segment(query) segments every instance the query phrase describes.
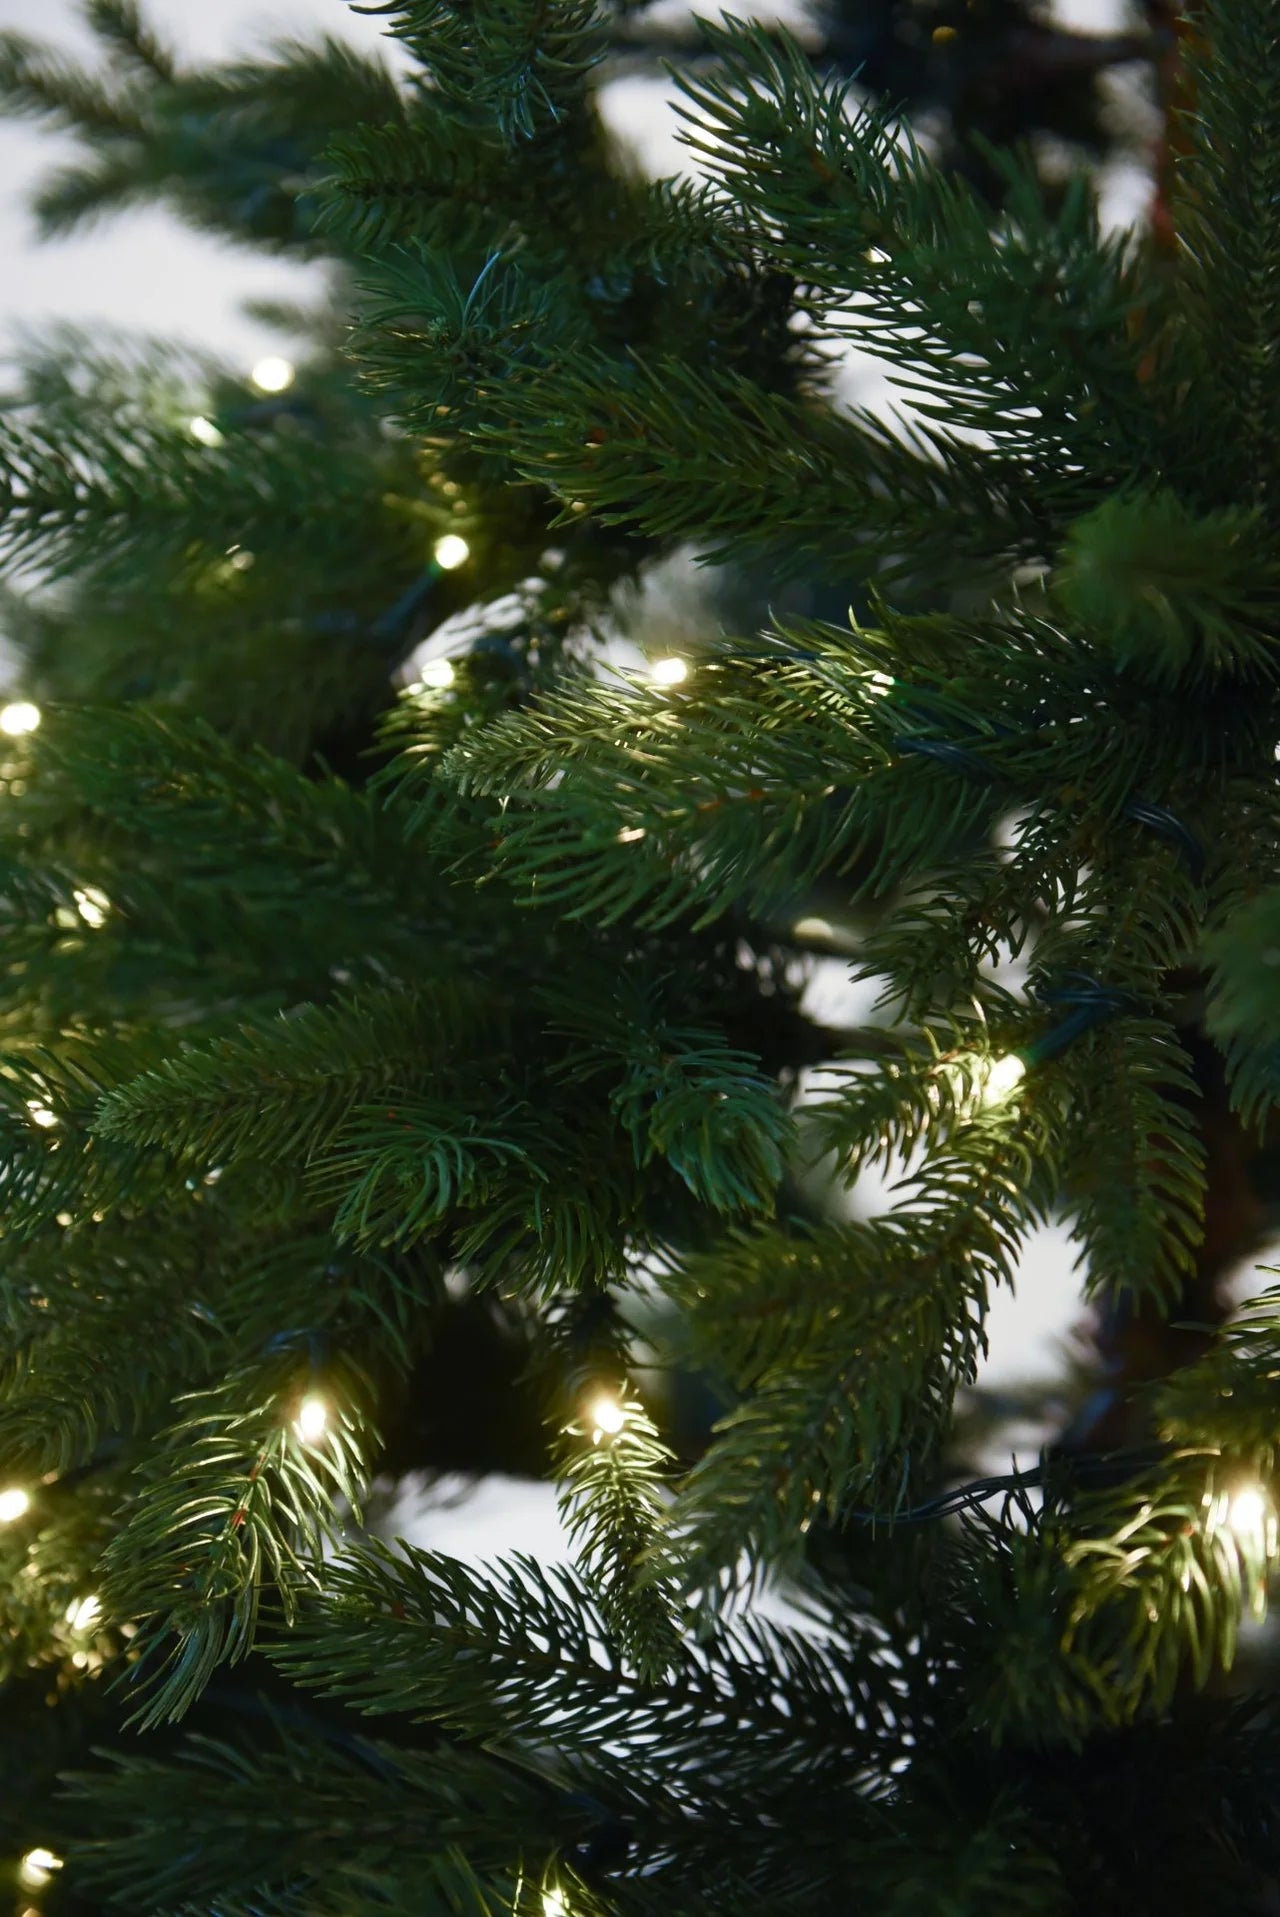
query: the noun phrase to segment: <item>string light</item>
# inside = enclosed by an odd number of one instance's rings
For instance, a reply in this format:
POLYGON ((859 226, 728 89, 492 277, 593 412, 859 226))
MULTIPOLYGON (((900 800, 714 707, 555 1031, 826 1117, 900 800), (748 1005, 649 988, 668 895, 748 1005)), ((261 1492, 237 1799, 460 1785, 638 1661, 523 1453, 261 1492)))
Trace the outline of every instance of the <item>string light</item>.
POLYGON ((688 676, 689 666, 686 660, 678 656, 669 656, 656 661, 651 665, 650 674, 653 684, 661 686, 671 686, 682 683, 688 676))
POLYGON ((28 1888, 39 1888, 47 1884, 54 1873, 63 1867, 63 1859, 55 1853, 43 1846, 37 1846, 26 1853, 21 1860, 19 1871, 21 1881, 28 1888))
POLYGON ((420 683, 424 689, 446 689, 454 683, 455 669, 451 660, 444 658, 427 662, 422 668, 420 683))
POLYGON ((868 678, 868 685, 870 690, 879 696, 884 696, 893 688, 895 681, 891 675, 882 671, 873 671, 868 678))
POLYGON ((18 736, 35 730, 41 724, 41 714, 38 707, 26 700, 7 704, 0 711, 0 730, 10 736, 18 736))
MULTIPOLYGON (((957 1119, 968 1122, 980 1112, 989 1110, 1005 1101, 1025 1076, 1026 1063, 1018 1053, 1012 1053, 1000 1058, 974 1054, 961 1059, 950 1059, 938 1069, 937 1077, 949 1086, 957 1119)), ((934 1110, 938 1104, 934 1094, 934 1110)))
POLYGON ((256 362, 251 371, 251 382, 261 393, 274 394, 285 390, 294 382, 295 370, 291 362, 282 356, 269 355, 256 362))
POLYGON ((314 1443, 324 1436, 328 1421, 328 1407, 322 1398, 312 1395, 303 1400, 295 1425, 298 1434, 305 1442, 314 1443))
POLYGON ((1256 1546, 1264 1542, 1271 1512, 1268 1499, 1259 1487, 1247 1486, 1235 1492, 1231 1497, 1225 1515, 1225 1522, 1239 1542, 1256 1546))
POLYGON ((30 1507, 30 1495, 21 1487, 12 1487, 0 1492, 0 1525, 16 1521, 26 1514, 30 1507))
POLYGON ((589 1408, 593 1423, 592 1442, 598 1445, 605 1436, 615 1436, 621 1432, 626 1422, 625 1408, 607 1393, 601 1393, 589 1408))
POLYGON ((555 1886, 543 1892, 542 1900, 543 1917, 568 1917, 568 1908, 563 1891, 555 1886))
POLYGON ((980 1109, 987 1109, 1008 1097, 1025 1076, 1026 1068, 1024 1061, 1017 1053, 1011 1053, 991 1063, 983 1076, 978 1099, 980 1109))
POLYGON ((208 448, 220 447, 224 442, 224 436, 214 423, 205 416, 197 415, 188 420, 188 430, 192 438, 208 448))
POLYGON ((82 1599, 73 1600, 65 1614, 65 1621, 76 1631, 87 1631, 100 1616, 102 1609, 100 1599, 95 1595, 89 1595, 82 1599))
POLYGON ((93 886, 74 890, 73 894, 80 917, 92 928, 99 928, 105 923, 110 911, 110 901, 105 893, 93 886))
POLYGON ((50 1108, 38 1100, 28 1100, 27 1108, 34 1123, 42 1128, 49 1128, 57 1125, 58 1121, 56 1113, 50 1108))
POLYGON ((433 554, 436 563, 442 570, 451 571, 463 565, 470 555, 469 543, 459 535, 451 533, 444 535, 434 543, 433 554))

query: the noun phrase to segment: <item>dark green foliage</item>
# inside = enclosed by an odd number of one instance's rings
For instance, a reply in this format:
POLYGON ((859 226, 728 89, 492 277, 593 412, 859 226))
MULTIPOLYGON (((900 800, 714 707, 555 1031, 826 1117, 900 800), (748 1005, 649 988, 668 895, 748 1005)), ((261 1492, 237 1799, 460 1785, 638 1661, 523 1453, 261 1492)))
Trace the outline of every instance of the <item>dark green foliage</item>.
MULTIPOLYGON (((1278 1881, 1275 1695, 1219 1696, 1274 1562, 1280 1291, 1268 1290, 1177 1373, 1125 1393, 1122 1452, 1063 1444, 998 1502, 981 1484, 937 1520, 994 1298, 1046 1223, 1072 1228, 1088 1295, 1119 1323, 1188 1315, 1223 1225, 1198 1047, 1216 1045, 1237 1107, 1265 1138, 1276 1094, 1277 863, 1271 127, 1280 56, 1269 0, 1197 8, 1204 34, 1171 262, 1101 230, 1083 175, 1053 193, 968 116, 959 174, 782 29, 704 22, 679 83, 699 183, 643 181, 608 139, 595 94, 643 11, 570 0, 398 1, 376 12, 411 63, 405 78, 331 40, 200 73, 169 55, 131 0, 89 0, 101 72, 5 35, 0 80, 8 105, 76 133, 85 152, 38 200, 51 233, 146 195, 217 233, 332 262, 336 295, 280 394, 200 357, 66 333, 20 350, 0 434, 1 605, 37 715, 0 710, 0 1757, 0 1843, 55 1848, 48 1917, 130 1908, 172 1917, 346 1917, 350 1910, 536 1917, 1264 1911, 1278 1881), (549 1462, 576 1565, 467 1562, 369 1534, 396 1473, 506 1454, 486 1431, 425 1440, 463 1319, 501 1360, 526 1467, 549 1462), (656 615, 629 656, 638 592, 686 549, 817 595, 733 625, 656 615), (883 988, 876 1011, 841 1032, 811 1014, 812 955, 835 950, 883 988), (885 360, 917 414, 904 429, 840 403, 839 357, 853 340, 885 360), (794 1605, 786 1626, 740 1609, 774 1584, 794 1605)), ((493 1423, 493 1380, 448 1379, 462 1425, 493 1423)))

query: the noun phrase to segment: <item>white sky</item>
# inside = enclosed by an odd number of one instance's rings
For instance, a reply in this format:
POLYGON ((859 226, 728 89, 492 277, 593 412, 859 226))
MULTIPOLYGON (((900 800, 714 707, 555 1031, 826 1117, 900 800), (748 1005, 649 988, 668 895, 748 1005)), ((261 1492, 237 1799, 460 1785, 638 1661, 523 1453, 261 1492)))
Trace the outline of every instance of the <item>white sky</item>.
MULTIPOLYGON (((322 269, 297 266, 194 234, 161 210, 136 212, 68 242, 37 246, 24 205, 31 184, 68 145, 28 124, 0 119, 0 346, 14 323, 34 324, 54 316, 122 325, 213 347, 246 364, 281 342, 238 310, 245 297, 309 298, 323 287, 322 269)), ((150 0, 149 15, 191 57, 228 57, 258 50, 277 34, 340 33, 371 47, 381 40, 380 22, 353 14, 340 0, 150 0)), ((1060 1370, 1060 1339, 1081 1314, 1064 1232, 1051 1230, 1039 1237, 1025 1263, 1016 1303, 1005 1293, 992 1302, 990 1358, 983 1381, 993 1385, 1031 1374, 1050 1378, 1060 1370)), ((450 1511, 423 1520, 431 1541, 473 1556, 516 1547, 549 1556, 559 1528, 549 1488, 516 1487, 499 1480, 450 1511)), ((672 170, 682 162, 662 83, 634 79, 617 84, 606 107, 609 119, 643 148, 654 170, 672 170)), ((0 0, 0 26, 79 50, 90 43, 73 0, 0 0)), ((1128 21, 1124 0, 1059 0, 1053 11, 1074 26, 1103 31, 1128 21)), ((1141 202, 1146 184, 1129 167, 1108 186, 1112 219, 1125 220, 1141 202)), ((872 403, 882 376, 878 367, 865 365, 855 383, 860 403, 872 403)))

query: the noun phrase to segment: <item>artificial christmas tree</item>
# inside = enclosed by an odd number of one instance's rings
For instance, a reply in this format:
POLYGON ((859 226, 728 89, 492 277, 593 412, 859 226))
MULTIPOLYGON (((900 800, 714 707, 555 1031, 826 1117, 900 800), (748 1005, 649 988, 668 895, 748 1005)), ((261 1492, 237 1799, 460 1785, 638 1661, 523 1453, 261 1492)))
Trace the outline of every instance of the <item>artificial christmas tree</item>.
POLYGON ((956 1485, 948 1447, 991 1299, 1038 1223, 1073 1222, 1086 1292, 1141 1328, 1184 1314, 1189 1284, 1260 1235, 1276 1068, 1275 332, 1280 18, 1269 0, 1196 8, 1183 48, 1194 99, 1160 245, 1101 236, 1084 178, 1050 207, 1021 160, 986 149, 1007 188, 995 209, 777 32, 726 19, 680 84, 703 183, 642 181, 609 150, 591 91, 610 25, 584 0, 411 1, 378 9, 414 62, 405 84, 336 44, 210 75, 182 75, 125 0, 93 0, 117 64, 102 82, 10 41, 8 90, 93 131, 96 155, 44 194, 51 221, 159 188, 202 222, 338 261, 358 319, 343 370, 324 320, 311 361, 243 379, 151 349, 31 351, 3 425, 3 537, 23 678, 4 710, 3 1220, 0 1583, 5 1620, 0 1831, 23 1909, 339 1913, 1266 1911, 1280 1887, 1275 1694, 1224 1681, 1275 1554, 1280 1296, 1266 1290, 1174 1372, 1129 1389, 1030 1472, 956 1485), (470 1564, 361 1535, 358 1507, 379 1468, 409 1465, 434 1344, 462 1294, 521 1351, 520 1404, 538 1403, 578 1565, 470 1564), (865 593, 869 614, 726 631, 628 668, 611 655, 622 590, 684 542, 708 556, 865 593), (921 425, 902 433, 830 402, 830 353, 853 337, 903 375, 921 425), (805 961, 836 945, 885 986, 879 1016, 835 1033, 805 1012, 805 961), (716 1430, 683 1435, 658 1383, 665 1365, 715 1388, 716 1430), (907 1159, 906 1183, 873 1217, 841 1202, 860 1168, 907 1159), (739 1607, 769 1577, 786 1581, 794 1625, 739 1607), (1199 1122, 1210 1058, 1242 1132, 1199 1122), (1246 1136, 1254 1179, 1224 1208, 1246 1136), (401 695, 391 675, 433 633, 401 695))

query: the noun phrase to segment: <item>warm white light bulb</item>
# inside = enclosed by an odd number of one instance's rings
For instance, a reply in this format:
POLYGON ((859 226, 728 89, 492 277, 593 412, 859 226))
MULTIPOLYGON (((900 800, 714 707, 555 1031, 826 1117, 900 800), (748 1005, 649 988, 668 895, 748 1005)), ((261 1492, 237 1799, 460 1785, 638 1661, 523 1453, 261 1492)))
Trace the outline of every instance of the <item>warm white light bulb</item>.
POLYGON ((253 367, 250 376, 253 385, 262 393, 273 394, 286 390, 294 381, 295 369, 291 362, 282 356, 268 355, 257 361, 253 367))
POLYGON ((654 661, 649 672, 654 685, 671 686, 681 683, 688 677, 689 667, 687 660, 675 655, 654 661))
POLYGON ((0 1492, 0 1524, 14 1522, 26 1514, 30 1507, 30 1496, 23 1488, 12 1487, 0 1492))
POLYGON ((48 1883, 53 1873, 62 1868, 63 1860, 57 1854, 41 1845, 30 1850, 22 1857, 19 1872, 22 1883, 29 1888, 38 1888, 48 1883))
POLYGON ((323 1436, 327 1427, 328 1411, 325 1401, 321 1398, 313 1395, 306 1398, 302 1403, 296 1423, 297 1432, 305 1442, 315 1442, 323 1436))
POLYGON ((74 890, 73 894, 80 917, 92 928, 102 927, 110 912, 110 901, 105 893, 92 886, 74 890))
POLYGON ((188 431, 193 438, 206 447, 215 448, 224 444, 224 436, 214 423, 205 416, 199 415, 191 418, 188 422, 188 431))
POLYGON ((625 1410, 616 1400, 606 1394, 601 1394, 591 1405, 591 1415, 595 1428, 594 1435, 598 1443, 601 1435, 617 1435, 624 1427, 626 1420, 625 1410))
POLYGON ((35 730, 41 722, 41 714, 38 707, 26 700, 7 704, 0 711, 0 730, 11 736, 18 736, 35 730))
POLYGON ((97 1595, 90 1595, 82 1599, 73 1600, 65 1613, 66 1621, 75 1631, 87 1631, 101 1614, 101 1604, 97 1595))
POLYGON ((49 1128, 57 1125, 58 1121, 56 1113, 46 1105, 37 1100, 27 1101, 27 1108, 34 1123, 42 1128, 49 1128))
POLYGON ((823 918, 810 916, 796 921, 792 929, 793 936, 800 939, 813 939, 826 940, 832 937, 833 929, 830 923, 823 918))
POLYGON ((1022 1058, 1014 1052, 993 1062, 983 1078, 980 1095, 980 1105, 984 1109, 998 1103, 1009 1095, 1025 1076, 1026 1067, 1022 1058))
POLYGON ((452 661, 448 657, 429 661, 422 667, 420 684, 425 688, 444 689, 453 684, 455 677, 455 670, 452 661))
POLYGON ((469 543, 459 535, 450 533, 444 535, 436 541, 433 550, 434 558, 437 565, 447 572, 453 570, 463 565, 470 555, 469 543))
POLYGON ((1226 1516, 1226 1524, 1241 1541, 1259 1538, 1265 1530, 1269 1514, 1268 1502, 1262 1491, 1254 1487, 1247 1487, 1238 1491, 1231 1497, 1226 1516))
POLYGON ((563 1891, 555 1886, 543 1892, 542 1900, 543 1917, 567 1917, 568 1908, 563 1891))

